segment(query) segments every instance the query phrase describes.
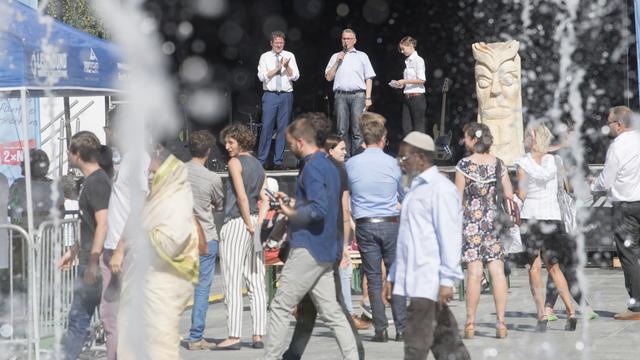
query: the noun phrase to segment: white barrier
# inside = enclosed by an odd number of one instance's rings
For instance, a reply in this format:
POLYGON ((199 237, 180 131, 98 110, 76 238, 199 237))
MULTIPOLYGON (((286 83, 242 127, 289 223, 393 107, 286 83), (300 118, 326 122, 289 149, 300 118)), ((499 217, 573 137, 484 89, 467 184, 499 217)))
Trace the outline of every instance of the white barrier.
POLYGON ((73 266, 70 270, 63 271, 58 268, 59 260, 73 243, 80 239, 80 221, 75 219, 56 221, 48 221, 41 223, 33 239, 18 225, 0 225, 0 231, 8 232, 9 250, 9 284, 7 314, 0 317, 0 345, 4 350, 15 354, 19 358, 40 359, 40 342, 44 339, 55 337, 54 348, 67 324, 67 318, 71 304, 75 279, 77 272, 77 266, 73 266), (22 251, 17 254, 13 250, 14 241, 22 241, 22 251), (27 285, 26 291, 17 291, 25 286, 19 286, 26 281, 27 285), (13 270, 19 264, 17 271, 13 270), (18 306, 25 303, 27 306, 18 306))
POLYGON ((30 235, 20 226, 9 224, 1 224, 0 232, 7 232, 9 245, 9 285, 8 314, 4 314, 0 322, 0 344, 8 350, 26 346, 27 359, 39 359, 39 339, 38 314, 37 289, 35 278, 36 271, 34 243, 30 235), (15 261, 13 247, 14 241, 19 241, 21 245, 20 262, 20 278, 14 272, 15 261), (15 292, 16 279, 27 280, 26 292, 15 292), (16 304, 28 304, 23 306, 16 311, 16 304), (23 328, 27 331, 23 333, 15 331, 23 328), (7 320, 3 319, 8 316, 7 320))
POLYGON ((75 219, 57 221, 45 221, 39 227, 35 240, 36 268, 38 292, 39 326, 40 339, 55 336, 56 329, 61 330, 66 328, 68 315, 72 300, 74 282, 77 272, 77 266, 73 266, 70 270, 62 271, 58 268, 58 262, 73 243, 80 238, 80 221, 75 219))

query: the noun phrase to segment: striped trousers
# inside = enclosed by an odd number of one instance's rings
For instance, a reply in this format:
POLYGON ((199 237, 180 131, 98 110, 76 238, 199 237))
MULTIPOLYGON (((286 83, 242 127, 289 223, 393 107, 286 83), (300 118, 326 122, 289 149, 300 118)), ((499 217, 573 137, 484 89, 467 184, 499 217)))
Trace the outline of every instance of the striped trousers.
MULTIPOLYGON (((253 335, 266 335, 267 309, 264 256, 262 251, 258 252, 254 250, 253 238, 247 230, 242 217, 231 219, 221 227, 221 239, 219 245, 222 270, 225 292, 225 303, 227 315, 228 336, 240 338, 242 331, 243 298, 242 296, 243 280, 246 282, 250 304, 253 327, 253 335)), ((251 215, 252 222, 257 223, 257 215, 251 215)), ((260 227, 256 226, 256 232, 260 227)))

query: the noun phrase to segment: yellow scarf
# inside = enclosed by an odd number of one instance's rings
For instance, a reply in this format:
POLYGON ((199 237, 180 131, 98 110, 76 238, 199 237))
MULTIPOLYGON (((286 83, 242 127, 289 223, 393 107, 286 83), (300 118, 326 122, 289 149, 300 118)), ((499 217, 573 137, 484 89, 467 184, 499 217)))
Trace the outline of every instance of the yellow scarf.
POLYGON ((196 284, 199 276, 198 237, 193 217, 193 201, 191 189, 187 179, 187 169, 181 161, 171 155, 161 164, 153 178, 149 194, 144 208, 143 217, 143 225, 148 234, 156 252, 161 258, 170 264, 173 269, 177 271, 179 275, 196 284))

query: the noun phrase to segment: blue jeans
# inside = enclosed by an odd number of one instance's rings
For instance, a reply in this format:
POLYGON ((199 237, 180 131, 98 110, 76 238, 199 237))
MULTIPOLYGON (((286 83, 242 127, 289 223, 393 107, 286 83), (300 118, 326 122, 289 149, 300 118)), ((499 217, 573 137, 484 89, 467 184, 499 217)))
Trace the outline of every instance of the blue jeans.
POLYGON ((293 92, 283 93, 264 92, 262 99, 262 127, 259 140, 258 153, 258 159, 260 163, 264 165, 267 159, 271 145, 272 136, 275 125, 276 127, 276 140, 273 165, 281 165, 283 161, 285 142, 285 131, 292 116, 293 92))
POLYGON ((341 285, 341 290, 346 308, 351 316, 353 313, 353 308, 351 292, 351 281, 353 268, 351 263, 345 268, 339 268, 339 272, 341 285))
POLYGON ((359 119, 363 112, 365 105, 365 93, 363 92, 352 94, 340 94, 336 93, 334 96, 334 102, 337 124, 338 135, 345 140, 347 152, 352 155, 361 144, 362 140, 362 135, 359 126, 359 119), (351 129, 351 137, 349 140, 349 126, 351 129))
POLYGON ((209 304, 208 301, 211 287, 215 271, 215 262, 218 251, 218 241, 211 239, 208 243, 208 254, 199 257, 200 263, 200 267, 199 280, 195 287, 194 294, 194 300, 191 319, 192 322, 188 341, 198 341, 202 339, 206 321, 206 316, 209 304))
MULTIPOLYGON (((399 223, 385 222, 380 223, 370 223, 358 224, 356 227, 356 236, 361 256, 363 269, 368 281, 368 292, 372 310, 375 330, 378 332, 385 330, 388 326, 388 321, 385 312, 385 307, 382 297, 382 274, 381 263, 383 261, 388 271, 396 259, 396 246, 399 227, 399 223)), ((404 331, 406 319, 406 301, 405 297, 394 295, 392 298, 392 311, 395 327, 397 332, 404 331)))
POLYGON ((100 275, 100 270, 98 269, 98 277, 96 283, 92 285, 85 284, 83 280, 86 265, 79 265, 78 272, 74 284, 74 290, 72 304, 69 313, 67 334, 63 341, 64 355, 64 359, 69 360, 76 360, 82 351, 84 344, 88 337, 90 329, 91 319, 96 310, 100 304, 101 298, 101 289, 102 287, 100 275))

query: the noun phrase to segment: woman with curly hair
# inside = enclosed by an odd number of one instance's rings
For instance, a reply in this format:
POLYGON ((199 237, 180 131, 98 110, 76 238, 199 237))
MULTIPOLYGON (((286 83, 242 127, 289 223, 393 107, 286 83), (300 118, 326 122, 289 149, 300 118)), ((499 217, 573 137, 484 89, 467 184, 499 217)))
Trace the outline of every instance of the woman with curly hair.
POLYGON ((459 161, 456 167, 455 183, 461 195, 463 204, 463 248, 462 261, 467 263, 468 276, 467 281, 467 318, 464 331, 465 339, 473 338, 475 333, 474 325, 481 289, 481 281, 483 274, 483 264, 487 264, 491 277, 496 313, 496 338, 503 338, 507 336, 507 328, 505 322, 505 312, 507 296, 507 283, 504 271, 504 249, 498 238, 496 223, 497 208, 496 203, 496 190, 499 180, 505 197, 512 200, 513 190, 506 166, 502 161, 489 153, 493 138, 488 127, 484 124, 473 122, 466 125, 463 130, 465 147, 473 154, 459 161))
POLYGON ((267 309, 264 257, 260 244, 254 244, 254 234, 264 215, 258 205, 258 200, 262 199, 266 201, 263 190, 266 178, 265 173, 260 163, 250 152, 255 143, 255 137, 245 125, 233 124, 222 130, 221 139, 231 158, 228 163, 229 179, 226 184, 226 199, 224 213, 224 224, 221 229, 220 252, 221 263, 225 287, 225 303, 227 312, 228 338, 217 344, 214 349, 229 350, 239 350, 241 346, 243 300, 242 296, 243 280, 247 283, 248 293, 251 304, 251 312, 253 323, 253 348, 264 348, 262 337, 266 333, 267 309))

